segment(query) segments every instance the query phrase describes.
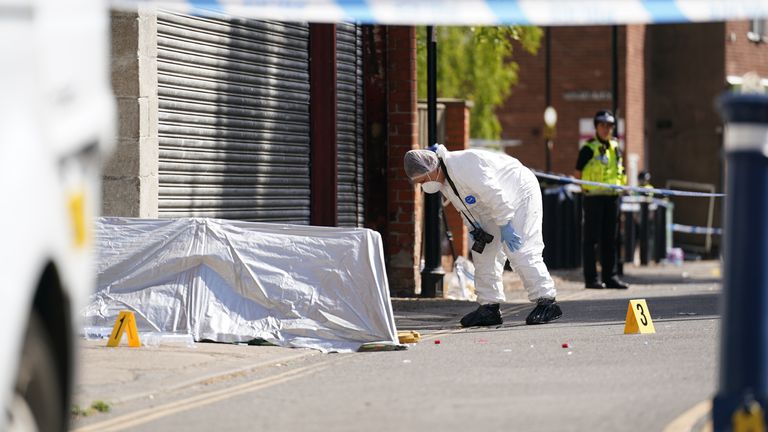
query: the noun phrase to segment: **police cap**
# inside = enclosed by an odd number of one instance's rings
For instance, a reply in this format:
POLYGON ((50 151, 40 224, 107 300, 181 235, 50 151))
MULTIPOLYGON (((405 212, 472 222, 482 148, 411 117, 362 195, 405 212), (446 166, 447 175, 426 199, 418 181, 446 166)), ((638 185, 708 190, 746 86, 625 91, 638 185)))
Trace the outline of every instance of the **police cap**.
POLYGON ((595 114, 594 119, 594 124, 596 125, 599 123, 607 123, 613 125, 616 123, 614 115, 610 111, 606 110, 600 110, 595 114))

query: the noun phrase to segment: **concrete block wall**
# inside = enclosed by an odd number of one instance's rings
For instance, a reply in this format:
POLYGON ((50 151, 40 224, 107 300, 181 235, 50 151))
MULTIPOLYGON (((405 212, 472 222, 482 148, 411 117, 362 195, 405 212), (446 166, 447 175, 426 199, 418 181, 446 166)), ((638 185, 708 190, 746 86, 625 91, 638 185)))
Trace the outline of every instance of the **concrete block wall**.
POLYGON ((158 188, 157 85, 156 15, 150 13, 116 12, 111 13, 112 49, 112 84, 118 107, 118 131, 116 151, 105 167, 103 177, 102 215, 109 216, 146 217, 151 218, 157 217, 158 188))
POLYGON ((418 148, 418 122, 416 76, 416 31, 414 27, 393 26, 388 28, 387 37, 387 55, 388 99, 387 104, 388 126, 388 157, 387 176, 388 210, 387 266, 390 291, 393 296, 412 296, 419 293, 421 282, 420 273, 423 201, 421 191, 409 182, 403 170, 403 157, 407 151, 418 148))

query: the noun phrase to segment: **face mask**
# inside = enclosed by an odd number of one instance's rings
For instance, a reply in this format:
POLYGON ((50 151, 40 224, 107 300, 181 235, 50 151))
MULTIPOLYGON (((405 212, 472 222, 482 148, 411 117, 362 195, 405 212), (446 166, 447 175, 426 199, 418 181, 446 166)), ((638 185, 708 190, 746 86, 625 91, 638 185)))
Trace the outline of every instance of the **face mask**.
POLYGON ((442 187, 442 183, 435 181, 428 181, 421 184, 421 187, 425 194, 433 194, 440 191, 441 187, 442 187))

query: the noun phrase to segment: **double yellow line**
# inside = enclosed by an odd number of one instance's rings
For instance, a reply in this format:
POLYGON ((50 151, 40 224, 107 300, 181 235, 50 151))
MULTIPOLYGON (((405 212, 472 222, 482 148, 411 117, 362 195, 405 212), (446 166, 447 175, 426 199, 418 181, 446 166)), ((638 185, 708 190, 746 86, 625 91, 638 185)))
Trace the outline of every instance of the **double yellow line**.
POLYGON ((118 431, 137 426, 165 417, 185 411, 214 403, 240 395, 276 385, 317 372, 328 367, 328 364, 320 364, 290 370, 276 375, 252 381, 232 387, 200 394, 184 399, 154 407, 136 411, 104 421, 84 426, 72 432, 118 431))

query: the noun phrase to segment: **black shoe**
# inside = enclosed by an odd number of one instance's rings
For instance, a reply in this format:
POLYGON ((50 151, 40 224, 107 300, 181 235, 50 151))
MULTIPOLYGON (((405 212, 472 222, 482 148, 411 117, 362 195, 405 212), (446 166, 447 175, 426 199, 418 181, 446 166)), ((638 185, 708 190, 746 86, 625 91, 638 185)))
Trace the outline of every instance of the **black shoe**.
POLYGON ((531 312, 526 319, 526 325, 539 324, 544 324, 562 317, 562 312, 559 306, 554 299, 546 298, 539 298, 535 307, 531 312))
POLYGON ((585 283, 585 288, 588 289, 602 289, 606 287, 606 285, 600 282, 595 281, 593 282, 589 282, 585 283))
POLYGON ((614 289, 628 289, 629 285, 619 279, 615 277, 614 278, 608 279, 605 284, 606 289, 607 288, 614 289))
POLYGON ((482 326, 489 326, 502 324, 503 320, 500 313, 500 306, 497 302, 496 304, 490 304, 480 305, 475 311, 471 312, 463 317, 460 322, 463 327, 482 326))

